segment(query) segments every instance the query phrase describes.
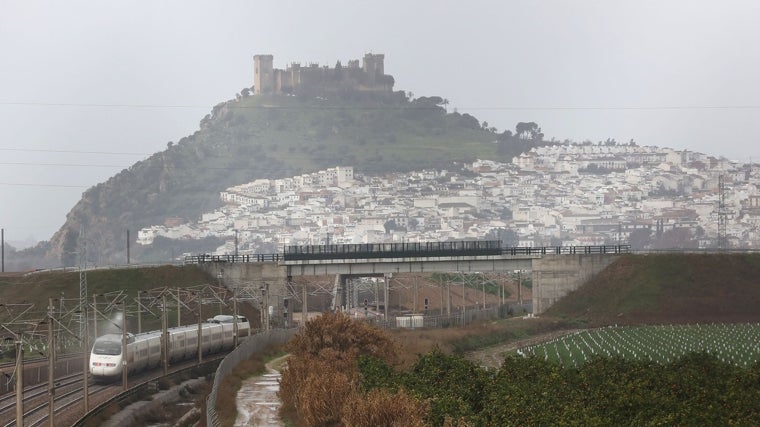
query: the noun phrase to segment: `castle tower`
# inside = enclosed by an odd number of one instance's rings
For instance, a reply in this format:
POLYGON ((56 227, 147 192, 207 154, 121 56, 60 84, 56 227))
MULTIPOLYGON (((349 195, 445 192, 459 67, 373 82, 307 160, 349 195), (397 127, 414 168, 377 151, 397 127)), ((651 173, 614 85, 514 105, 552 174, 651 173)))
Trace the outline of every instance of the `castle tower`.
POLYGON ((254 95, 267 94, 271 94, 274 92, 275 84, 275 79, 273 67, 273 55, 254 55, 254 95))
POLYGON ((366 53, 363 59, 363 69, 367 75, 369 79, 369 83, 372 84, 376 83, 377 77, 384 76, 384 54, 376 54, 366 53))

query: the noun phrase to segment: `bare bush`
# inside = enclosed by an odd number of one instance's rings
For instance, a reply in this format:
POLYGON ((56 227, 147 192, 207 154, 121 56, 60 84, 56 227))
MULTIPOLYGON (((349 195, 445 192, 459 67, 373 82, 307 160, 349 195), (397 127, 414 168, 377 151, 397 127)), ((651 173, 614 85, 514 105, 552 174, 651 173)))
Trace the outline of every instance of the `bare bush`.
POLYGON ((395 427, 420 427, 425 425, 424 417, 428 410, 428 405, 407 394, 403 388, 394 393, 385 389, 374 389, 365 394, 353 394, 344 406, 341 420, 343 426, 366 427, 382 426, 395 427))
POLYGON ((352 319, 348 315, 337 313, 327 313, 306 323, 305 328, 291 339, 286 348, 291 354, 281 376, 279 395, 282 402, 281 415, 294 412, 309 426, 327 426, 340 425, 342 412, 346 402, 357 400, 358 369, 356 363, 357 357, 361 355, 371 355, 390 363, 396 360, 397 354, 395 345, 387 333, 352 319))

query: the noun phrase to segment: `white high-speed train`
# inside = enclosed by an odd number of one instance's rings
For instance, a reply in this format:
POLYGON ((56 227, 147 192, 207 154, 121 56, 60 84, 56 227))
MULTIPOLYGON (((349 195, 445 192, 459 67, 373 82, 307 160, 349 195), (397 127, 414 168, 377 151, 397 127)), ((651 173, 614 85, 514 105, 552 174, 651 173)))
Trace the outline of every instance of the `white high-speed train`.
MULTIPOLYGON (((107 334, 100 337, 94 342, 90 358, 90 373, 97 379, 114 378, 122 374, 122 365, 125 359, 128 373, 156 367, 161 364, 161 330, 136 334, 126 334, 126 360, 122 354, 122 336, 118 334, 107 334)), ((234 317, 230 315, 219 315, 201 324, 202 336, 202 354, 209 354, 232 348, 234 344, 234 317)), ((168 328, 168 348, 167 353, 169 362, 173 362, 197 357, 198 351, 198 325, 189 325, 177 327, 168 328)), ((248 336, 250 327, 248 320, 242 316, 238 316, 238 337, 248 336)))

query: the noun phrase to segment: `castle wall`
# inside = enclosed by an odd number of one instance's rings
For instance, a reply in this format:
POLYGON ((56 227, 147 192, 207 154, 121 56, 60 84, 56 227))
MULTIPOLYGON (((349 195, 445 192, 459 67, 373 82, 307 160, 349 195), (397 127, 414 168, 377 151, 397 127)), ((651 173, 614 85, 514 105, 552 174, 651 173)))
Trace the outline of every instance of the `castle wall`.
POLYGON ((254 55, 254 94, 313 93, 322 93, 337 92, 345 90, 354 90, 366 92, 393 92, 393 77, 384 74, 384 54, 366 54, 363 59, 363 66, 359 68, 359 60, 350 60, 347 67, 341 67, 340 72, 336 68, 320 67, 315 64, 305 67, 295 63, 284 70, 273 68, 273 55, 254 55))

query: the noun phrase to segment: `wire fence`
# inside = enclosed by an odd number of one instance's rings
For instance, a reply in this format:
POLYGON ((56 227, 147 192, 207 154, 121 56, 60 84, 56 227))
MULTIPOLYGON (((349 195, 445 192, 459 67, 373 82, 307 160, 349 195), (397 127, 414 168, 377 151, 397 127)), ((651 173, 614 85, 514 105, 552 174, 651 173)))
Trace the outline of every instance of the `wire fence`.
POLYGON ((237 365, 251 357, 255 353, 262 352, 272 346, 282 344, 286 342, 296 333, 297 329, 276 329, 259 333, 250 337, 234 350, 227 355, 219 365, 216 371, 212 388, 206 402, 206 426, 222 427, 216 411, 216 400, 221 382, 237 365))
POLYGON ((474 322, 499 319, 520 315, 530 314, 532 311, 532 302, 528 302, 521 304, 516 303, 500 305, 487 308, 481 308, 477 307, 461 309, 448 314, 431 315, 426 313, 415 313, 403 314, 384 320, 382 318, 369 316, 364 318, 365 321, 383 329, 444 328, 465 326, 474 322))

